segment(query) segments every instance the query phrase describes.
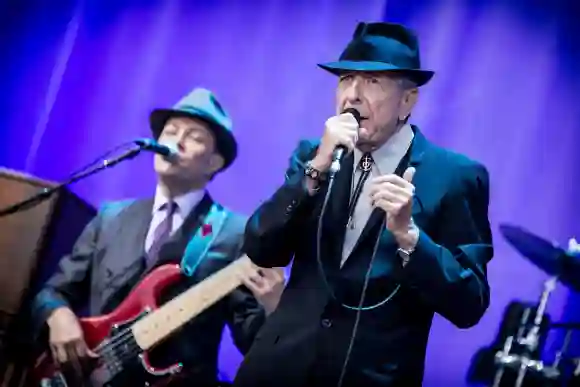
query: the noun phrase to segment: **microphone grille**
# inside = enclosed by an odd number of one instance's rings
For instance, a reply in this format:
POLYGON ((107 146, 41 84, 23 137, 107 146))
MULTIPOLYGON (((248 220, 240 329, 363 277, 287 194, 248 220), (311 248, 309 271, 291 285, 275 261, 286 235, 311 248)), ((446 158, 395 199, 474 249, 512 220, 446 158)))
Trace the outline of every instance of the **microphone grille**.
POLYGON ((177 153, 178 151, 177 145, 173 143, 169 142, 171 143, 167 143, 163 144, 171 150, 171 152, 177 153))
POLYGON ((348 113, 352 114, 356 120, 359 125, 360 125, 361 120, 361 116, 360 112, 356 109, 351 107, 346 109, 342 112, 343 114, 348 113))

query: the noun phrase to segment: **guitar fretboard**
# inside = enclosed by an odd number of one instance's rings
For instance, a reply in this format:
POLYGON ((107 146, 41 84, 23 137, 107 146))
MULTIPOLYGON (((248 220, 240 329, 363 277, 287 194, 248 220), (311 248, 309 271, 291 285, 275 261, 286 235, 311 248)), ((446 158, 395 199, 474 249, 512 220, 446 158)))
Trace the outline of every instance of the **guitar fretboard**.
POLYGON ((134 323, 131 329, 137 343, 141 349, 146 350, 154 346, 193 318, 211 306, 241 285, 240 273, 245 268, 253 265, 249 258, 245 255, 227 266, 165 304, 157 310, 134 323))

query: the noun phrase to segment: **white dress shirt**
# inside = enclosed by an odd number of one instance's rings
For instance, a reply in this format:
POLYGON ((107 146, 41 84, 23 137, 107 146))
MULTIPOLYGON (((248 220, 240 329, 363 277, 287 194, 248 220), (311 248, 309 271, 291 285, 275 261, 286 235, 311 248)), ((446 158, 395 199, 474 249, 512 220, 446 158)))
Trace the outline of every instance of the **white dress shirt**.
MULTIPOLYGON (((414 138, 414 133, 410 125, 406 124, 398 131, 384 144, 379 148, 371 153, 374 161, 370 174, 364 184, 359 198, 354 211, 351 223, 347 228, 343 248, 341 267, 352 251, 362 232, 373 210, 371 203, 370 196, 371 180, 375 177, 394 173, 398 165, 408 150, 414 138)), ((363 154, 360 150, 355 149, 354 154, 354 168, 351 191, 351 198, 359 178, 362 173, 357 167, 363 154)))
MULTIPOLYGON (((202 199, 205 194, 205 190, 199 191, 192 191, 172 199, 176 203, 177 207, 173 216, 171 235, 180 228, 189 214, 202 199)), ((152 220, 145 241, 145 251, 148 251, 153 243, 154 235, 156 229, 165 218, 166 212, 160 208, 165 204, 170 201, 162 192, 160 188, 157 186, 154 202, 152 209, 152 220)))

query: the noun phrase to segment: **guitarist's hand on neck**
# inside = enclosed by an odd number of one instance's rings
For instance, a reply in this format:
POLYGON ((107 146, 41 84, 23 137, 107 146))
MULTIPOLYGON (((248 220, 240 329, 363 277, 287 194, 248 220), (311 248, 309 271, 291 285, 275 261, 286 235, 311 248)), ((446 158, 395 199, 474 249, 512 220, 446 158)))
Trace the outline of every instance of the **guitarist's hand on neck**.
POLYGON ((47 319, 47 323, 49 330, 49 344, 55 362, 59 364, 67 364, 74 368, 75 373, 81 374, 87 359, 94 358, 98 356, 88 348, 84 338, 82 329, 80 325, 77 317, 71 309, 67 307, 61 307, 54 310, 47 319))
POLYGON ((243 283, 254 295, 258 301, 264 308, 267 315, 271 314, 277 307, 284 289, 285 285, 284 268, 261 268, 253 265, 253 267, 245 271, 242 276, 243 283))

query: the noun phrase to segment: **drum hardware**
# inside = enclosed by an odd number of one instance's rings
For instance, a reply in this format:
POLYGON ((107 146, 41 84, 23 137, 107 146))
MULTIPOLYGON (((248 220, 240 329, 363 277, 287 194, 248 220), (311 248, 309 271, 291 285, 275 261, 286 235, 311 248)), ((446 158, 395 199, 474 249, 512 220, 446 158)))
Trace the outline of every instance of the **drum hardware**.
MULTIPOLYGON (((537 308, 537 301, 533 303, 512 300, 505 308, 495 337, 491 343, 479 349, 472 357, 466 376, 468 385, 491 386, 494 382, 498 368, 502 363, 506 365, 505 372, 502 376, 500 386, 513 386, 519 366, 513 364, 518 360, 515 355, 524 355, 524 347, 518 343, 518 339, 522 339, 532 326, 537 308)), ((532 360, 539 360, 545 345, 546 333, 549 327, 551 318, 547 312, 541 325, 539 342, 535 350, 528 354, 528 358, 532 360)), ((540 364, 536 363, 531 365, 535 368, 540 364)), ((533 378, 529 375, 528 379, 533 378)))
MULTIPOLYGON (((571 339, 572 333, 573 332, 571 329, 567 329, 562 347, 561 348, 556 354, 555 359, 553 365, 554 368, 559 368, 566 352, 567 352, 568 347, 571 339)), ((559 324, 555 324, 552 326, 556 326, 559 324)))
MULTIPOLYGON (((523 315, 516 334, 508 336, 505 341, 502 349, 495 354, 495 362, 498 367, 493 380, 493 387, 499 387, 507 369, 517 371, 514 387, 522 387, 527 375, 532 374, 546 381, 560 381, 562 377, 562 363, 570 341, 572 330, 577 329, 580 324, 570 324, 575 326, 568 329, 563 345, 552 364, 548 366, 539 358, 534 358, 537 353, 538 346, 543 337, 541 327, 545 319, 547 306, 550 295, 559 282, 572 289, 580 292, 580 248, 574 239, 570 239, 568 252, 555 244, 536 236, 520 227, 502 224, 500 230, 509 243, 522 255, 546 273, 552 277, 544 283, 544 288, 539 301, 531 328, 527 324, 528 315, 523 315)), ((575 365, 574 375, 580 380, 580 359, 574 359, 575 365)))
MULTIPOLYGON (((495 356, 496 362, 499 366, 494 378, 493 387, 499 387, 506 368, 517 369, 518 372, 514 387, 522 387, 525 376, 528 371, 539 373, 543 373, 546 368, 541 360, 532 358, 532 354, 536 351, 540 340, 540 330, 544 317, 549 297, 551 293, 555 288, 557 278, 551 278, 544 283, 544 287, 534 319, 531 329, 526 333, 526 328, 525 324, 521 323, 515 338, 511 336, 508 337, 502 350, 497 352, 495 356), (523 350, 523 354, 511 354, 514 344, 514 340, 523 350)), ((524 315, 522 318, 522 322, 526 321, 528 316, 524 315)))
POLYGON ((552 367, 561 373, 565 373, 567 382, 565 385, 569 387, 576 387, 580 386, 580 358, 570 358, 566 356, 573 332, 579 329, 580 324, 574 323, 558 323, 553 325, 554 328, 564 328, 566 331, 562 347, 556 354, 554 363, 552 367), (567 360, 568 363, 563 364, 563 360, 567 360))

